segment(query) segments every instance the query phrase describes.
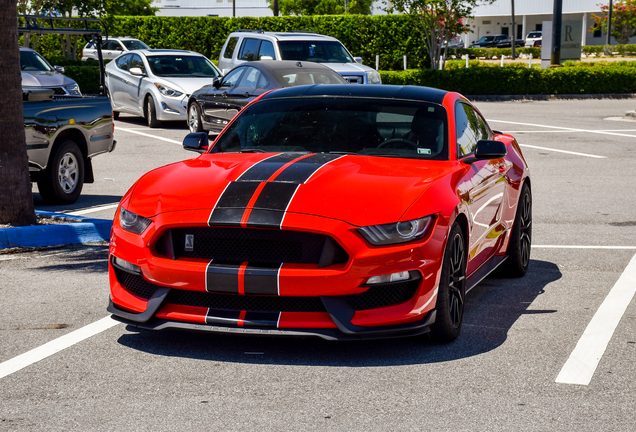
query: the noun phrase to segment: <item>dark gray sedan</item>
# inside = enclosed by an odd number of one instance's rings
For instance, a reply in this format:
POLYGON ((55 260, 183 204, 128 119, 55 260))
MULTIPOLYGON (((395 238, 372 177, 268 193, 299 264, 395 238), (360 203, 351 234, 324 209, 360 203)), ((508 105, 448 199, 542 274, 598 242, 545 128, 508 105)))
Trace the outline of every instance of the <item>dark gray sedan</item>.
POLYGON ((194 92, 188 100, 188 125, 191 132, 211 131, 219 133, 243 107, 262 94, 273 89, 303 85, 324 84, 347 84, 346 80, 340 75, 328 67, 312 62, 288 61, 257 61, 243 63, 231 70, 222 78, 215 78, 211 83, 194 92))

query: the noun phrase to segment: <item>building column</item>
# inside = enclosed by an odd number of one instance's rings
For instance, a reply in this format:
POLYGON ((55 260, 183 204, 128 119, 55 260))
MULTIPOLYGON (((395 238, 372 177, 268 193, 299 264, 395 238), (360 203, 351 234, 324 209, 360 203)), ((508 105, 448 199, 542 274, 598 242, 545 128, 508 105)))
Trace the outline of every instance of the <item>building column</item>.
POLYGON ((588 13, 583 13, 582 20, 582 33, 581 46, 585 46, 586 44, 587 35, 588 31, 588 25, 587 21, 588 13))
POLYGON ((525 15, 523 15, 522 20, 522 38, 523 36, 524 40, 525 41, 525 37, 526 37, 528 33, 527 28, 527 16, 525 15))

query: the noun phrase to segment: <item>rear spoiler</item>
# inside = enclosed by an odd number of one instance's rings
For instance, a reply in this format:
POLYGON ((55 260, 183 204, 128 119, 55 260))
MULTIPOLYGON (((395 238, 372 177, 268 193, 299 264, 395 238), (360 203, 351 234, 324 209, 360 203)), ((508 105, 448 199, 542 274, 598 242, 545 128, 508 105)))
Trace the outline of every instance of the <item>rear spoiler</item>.
POLYGON ((87 42, 91 42, 96 46, 100 70, 100 77, 99 96, 105 96, 105 75, 103 58, 101 48, 104 40, 108 40, 108 30, 106 24, 101 19, 93 18, 74 18, 43 16, 29 15, 18 15, 18 18, 24 20, 24 26, 18 26, 18 33, 49 34, 82 35, 87 42), (75 28, 55 27, 55 23, 59 23, 61 21, 71 21, 78 22, 83 25, 83 28, 75 28))

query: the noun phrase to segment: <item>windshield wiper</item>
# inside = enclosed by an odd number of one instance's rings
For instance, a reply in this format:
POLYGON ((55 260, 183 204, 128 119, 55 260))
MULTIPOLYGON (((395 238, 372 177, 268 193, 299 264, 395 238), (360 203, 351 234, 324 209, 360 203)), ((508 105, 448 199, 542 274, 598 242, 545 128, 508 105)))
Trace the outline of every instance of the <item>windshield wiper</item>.
POLYGON ((356 152, 338 151, 330 151, 329 154, 333 154, 348 155, 357 155, 360 154, 356 152))

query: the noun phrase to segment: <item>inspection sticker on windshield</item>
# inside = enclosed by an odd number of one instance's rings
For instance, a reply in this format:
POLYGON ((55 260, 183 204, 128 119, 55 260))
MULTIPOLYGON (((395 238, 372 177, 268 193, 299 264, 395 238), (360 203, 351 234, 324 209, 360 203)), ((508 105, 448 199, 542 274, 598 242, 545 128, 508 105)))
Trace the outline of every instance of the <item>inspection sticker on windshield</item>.
POLYGON ((432 153, 431 149, 425 148, 417 148, 417 152, 418 154, 429 155, 432 153))

